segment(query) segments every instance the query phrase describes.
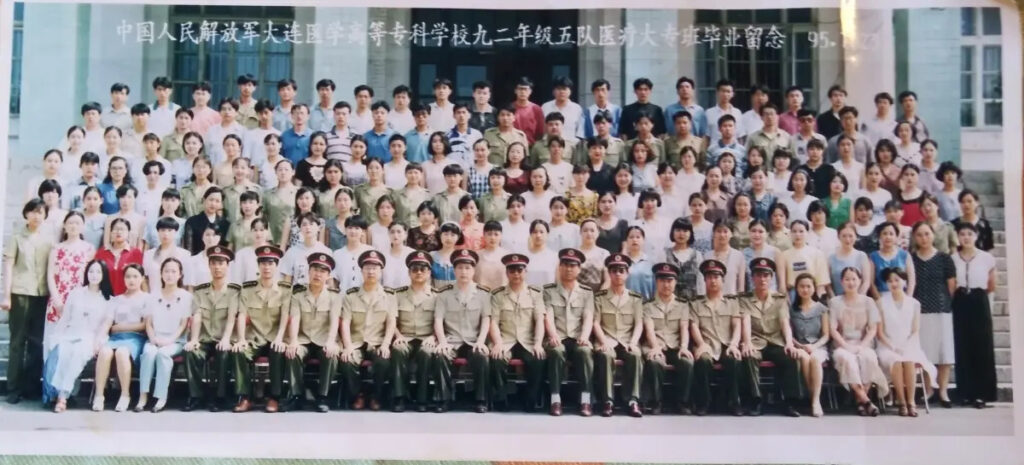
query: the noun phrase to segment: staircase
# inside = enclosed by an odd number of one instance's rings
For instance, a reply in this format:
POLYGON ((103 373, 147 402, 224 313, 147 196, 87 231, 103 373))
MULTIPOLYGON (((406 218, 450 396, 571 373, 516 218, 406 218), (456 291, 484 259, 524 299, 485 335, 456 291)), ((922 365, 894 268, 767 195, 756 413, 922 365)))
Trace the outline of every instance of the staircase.
MULTIPOLYGON (((991 251, 997 259, 997 272, 998 286, 994 297, 993 316, 993 324, 996 362, 1000 401, 1012 401, 1012 383, 1010 322, 1008 305, 1005 222, 1002 172, 965 172, 964 185, 979 193, 985 216, 990 222, 995 231, 995 249, 991 251)), ((7 201, 6 225, 20 224, 20 208, 18 204, 24 195, 21 187, 13 188, 9 182, 7 201)), ((6 372, 8 361, 8 351, 9 331, 6 312, 0 312, 0 380, 6 380, 6 372)), ((4 229, 5 241, 10 235, 11 229, 4 229)), ((0 385, 0 393, 6 386, 0 385)))

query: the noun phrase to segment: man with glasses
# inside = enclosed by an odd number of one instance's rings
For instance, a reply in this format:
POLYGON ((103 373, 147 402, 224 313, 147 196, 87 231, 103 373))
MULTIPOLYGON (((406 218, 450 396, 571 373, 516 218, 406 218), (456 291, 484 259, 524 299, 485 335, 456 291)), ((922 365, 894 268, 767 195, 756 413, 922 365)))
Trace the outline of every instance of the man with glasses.
POLYGON ((815 132, 816 122, 815 115, 812 110, 802 109, 797 112, 798 126, 798 130, 790 139, 790 153, 793 153, 797 161, 791 166, 799 166, 806 163, 808 158, 807 151, 807 144, 810 140, 815 139, 819 140, 823 144, 827 143, 826 138, 821 134, 815 132))
POLYGON ((577 249, 567 248, 559 251, 558 281, 544 286, 543 291, 544 304, 549 310, 546 315, 545 328, 548 364, 548 377, 551 397, 550 414, 559 417, 562 413, 562 402, 560 396, 561 385, 566 376, 566 361, 570 361, 576 373, 574 377, 580 386, 581 394, 580 416, 588 417, 592 415, 591 396, 591 383, 594 369, 590 339, 594 323, 594 294, 590 288, 579 283, 577 279, 585 259, 584 254, 577 249))

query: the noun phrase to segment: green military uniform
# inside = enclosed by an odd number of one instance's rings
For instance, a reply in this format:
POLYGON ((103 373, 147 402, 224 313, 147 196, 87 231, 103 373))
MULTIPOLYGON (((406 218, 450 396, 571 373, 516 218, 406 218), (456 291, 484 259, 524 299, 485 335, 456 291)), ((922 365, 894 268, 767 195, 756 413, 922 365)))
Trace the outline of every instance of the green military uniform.
MULTIPOLYGON (((384 341, 389 318, 397 318, 397 307, 393 290, 379 285, 374 291, 368 291, 362 286, 349 289, 343 299, 342 308, 342 324, 349 324, 351 346, 345 350, 354 349, 348 360, 341 364, 342 377, 349 395, 359 394, 361 381, 359 371, 362 360, 367 359, 371 360, 374 385, 374 400, 383 399, 384 388, 392 373, 391 359, 380 356, 376 350, 384 341)), ((366 253, 379 254, 375 250, 366 253)))
POLYGON ((193 182, 184 186, 180 191, 181 199, 181 206, 185 212, 185 218, 189 218, 198 214, 204 211, 203 196, 208 188, 215 186, 210 182, 204 189, 198 188, 193 182))
POLYGON ((750 318, 751 339, 749 342, 756 351, 754 356, 744 357, 741 377, 746 393, 757 402, 762 396, 759 384, 759 363, 763 360, 770 361, 775 365, 776 379, 782 386, 783 394, 787 401, 793 401, 801 397, 801 376, 797 361, 786 354, 784 349, 785 345, 783 326, 789 326, 789 305, 786 296, 780 293, 769 293, 765 301, 761 301, 754 293, 744 293, 737 299, 742 316, 750 318))
MULTIPOLYGON (((221 289, 214 289, 212 283, 206 283, 195 287, 193 294, 193 324, 200 324, 199 348, 186 352, 185 358, 190 397, 196 399, 204 398, 203 380, 215 386, 215 396, 220 403, 227 395, 228 372, 230 352, 216 350, 216 345, 231 328, 238 311, 240 286, 232 283, 224 285, 221 289), (210 355, 214 356, 213 370, 209 370, 208 359, 210 355)), ((215 245, 206 253, 211 259, 219 255, 211 250, 223 248, 215 245)), ((240 392, 245 387, 236 379, 236 392, 240 392)))
MULTIPOLYGON (((485 403, 489 400, 487 378, 489 363, 487 355, 474 351, 472 344, 484 344, 486 340, 480 340, 481 330, 487 328, 491 314, 491 302, 489 288, 472 283, 465 292, 454 285, 446 286, 438 295, 435 308, 435 321, 442 321, 446 343, 454 347, 454 351, 447 353, 438 352, 438 387, 440 400, 444 403, 453 399, 454 391, 452 368, 454 358, 467 358, 471 373, 475 400, 479 403, 485 403)), ((473 264, 477 261, 476 254, 468 250, 461 250, 453 253, 453 265, 462 260, 460 255, 473 254, 473 264)))
MULTIPOLYGON (((656 166, 661 162, 667 160, 666 149, 664 141, 653 136, 651 140, 646 141, 651 153, 648 156, 648 163, 656 166)), ((633 147, 639 139, 634 139, 625 143, 624 152, 622 160, 624 162, 628 162, 629 156, 632 152, 633 147)))
POLYGON ((262 194, 262 188, 257 184, 248 181, 243 184, 233 184, 223 188, 223 214, 232 224, 241 218, 240 203, 240 198, 243 193, 248 192, 254 192, 262 194))
MULTIPOLYGON (((433 329, 435 301, 437 296, 437 291, 428 285, 419 293, 409 287, 402 287, 395 290, 395 297, 397 308, 397 328, 402 337, 409 339, 407 343, 401 343, 397 337, 392 348, 392 388, 394 398, 406 398, 408 386, 412 365, 416 368, 416 383, 413 396, 418 405, 426 405, 430 374, 435 368, 435 360, 434 347, 436 343, 433 329)), ((422 252, 415 252, 424 256, 430 257, 422 252)))
POLYGON ((692 147, 696 153, 695 162, 695 166, 702 171, 706 168, 706 156, 705 139, 691 134, 688 138, 681 140, 676 137, 672 136, 667 137, 664 142, 666 157, 666 161, 678 171, 682 167, 681 154, 683 147, 688 146, 692 147))
POLYGON ((694 362, 693 398, 698 410, 705 410, 709 407, 711 399, 710 384, 713 365, 716 361, 722 365, 724 385, 727 390, 728 400, 731 406, 739 406, 739 389, 738 378, 739 360, 730 356, 725 353, 732 337, 733 325, 740 323, 740 312, 735 296, 723 296, 715 301, 704 296, 700 296, 691 302, 690 314, 697 322, 702 339, 711 349, 710 353, 704 353, 694 362))
POLYGON ((295 197, 298 189, 296 186, 289 184, 283 188, 277 187, 266 190, 262 198, 262 203, 264 207, 264 213, 269 225, 273 242, 279 244, 282 240, 284 229, 288 227, 290 219, 294 212, 295 197))
MULTIPOLYGON (((644 403, 659 406, 663 400, 663 389, 666 367, 673 366, 676 374, 673 386, 678 395, 677 400, 682 405, 689 405, 691 382, 694 363, 691 359, 680 357, 679 353, 682 348, 683 332, 689 330, 690 310, 689 302, 679 297, 674 297, 666 303, 656 295, 652 300, 645 302, 643 311, 645 319, 650 321, 654 331, 654 339, 661 345, 665 363, 648 358, 645 364, 645 388, 643 393, 644 403)), ((650 354, 656 349, 652 347, 643 346, 644 354, 650 354)))
POLYGON ((493 192, 489 191, 476 200, 479 211, 483 222, 494 221, 505 221, 508 217, 508 200, 512 195, 508 192, 504 191, 496 197, 493 192))
MULTIPOLYGON (((608 144, 605 155, 604 162, 613 168, 627 161, 626 143, 618 137, 609 137, 607 140, 608 144)), ((572 160, 574 165, 586 165, 589 161, 589 150, 586 143, 582 143, 577 145, 575 153, 572 160)))
POLYGON ((616 357, 623 360, 625 372, 623 387, 631 402, 639 400, 642 371, 642 356, 639 350, 635 352, 628 352, 625 346, 631 343, 634 331, 638 325, 642 325, 643 314, 642 307, 642 296, 638 293, 626 290, 620 296, 609 290, 595 292, 595 307, 597 319, 605 336, 606 344, 600 351, 595 352, 595 384, 598 401, 606 403, 614 402, 613 381, 616 357))
MULTIPOLYGON (((529 158, 529 166, 540 166, 550 160, 550 153, 548 146, 549 137, 546 133, 542 138, 536 141, 530 149, 529 158)), ((563 158, 567 161, 571 159, 581 141, 574 136, 568 135, 563 135, 562 137, 565 146, 563 150, 563 158)))
POLYGON ((338 358, 326 356, 326 345, 329 339, 331 322, 336 321, 341 317, 342 299, 338 290, 325 288, 317 295, 304 286, 296 286, 289 302, 289 314, 292 318, 292 324, 297 324, 298 334, 297 342, 300 346, 295 358, 287 360, 291 393, 292 398, 303 396, 305 391, 303 372, 306 360, 310 357, 316 357, 319 363, 319 379, 317 396, 326 397, 336 370, 338 358))
POLYGON ((368 182, 355 187, 356 204, 359 209, 359 214, 370 224, 376 223, 378 219, 376 209, 376 203, 383 196, 392 194, 392 189, 384 185, 373 187, 368 182))
POLYGON ((466 191, 460 188, 456 193, 449 193, 447 189, 435 195, 432 200, 440 212, 440 216, 437 223, 452 222, 459 223, 461 218, 461 213, 458 208, 458 204, 461 198, 470 194, 466 191))
POLYGON ((243 284, 240 294, 239 316, 247 320, 243 350, 233 354, 234 364, 234 375, 239 396, 251 396, 251 364, 256 357, 267 356, 269 363, 270 387, 271 398, 278 399, 282 396, 284 353, 272 349, 271 344, 287 324, 287 306, 292 294, 290 282, 282 281, 269 287, 264 287, 257 281, 248 281, 243 284))
POLYGON ((577 373, 575 378, 580 384, 582 392, 591 392, 594 366, 591 346, 578 344, 577 339, 581 337, 585 320, 593 318, 595 310, 595 299, 593 291, 587 286, 577 283, 570 292, 560 282, 543 285, 543 297, 546 308, 551 312, 557 339, 562 344, 558 347, 547 347, 548 369, 548 378, 551 394, 558 394, 566 375, 567 358, 577 373))
POLYGON ((183 146, 183 140, 186 133, 178 134, 177 131, 173 131, 173 132, 163 137, 160 144, 160 155, 169 161, 173 161, 180 158, 185 158, 185 154, 183 146))
POLYGON ((498 127, 492 127, 483 132, 483 139, 487 141, 490 151, 488 157, 488 161, 493 165, 500 166, 504 166, 507 156, 507 152, 510 145, 515 142, 521 142, 525 147, 529 147, 529 143, 525 133, 518 129, 513 128, 506 134, 502 134, 498 127))
POLYGON ((256 99, 252 97, 248 103, 240 103, 236 116, 236 121, 242 125, 247 129, 253 129, 258 127, 259 120, 255 109, 256 99))
POLYGON ((395 202, 395 214, 394 219, 405 224, 410 228, 420 227, 420 222, 417 210, 422 203, 431 199, 431 193, 423 188, 418 188, 412 189, 408 187, 403 188, 394 192, 393 199, 395 202))
POLYGON ((497 401, 507 402, 507 386, 508 366, 511 358, 521 359, 526 366, 527 388, 527 408, 531 407, 538 399, 543 376, 544 362, 531 351, 535 345, 541 342, 542 335, 535 332, 537 322, 542 323, 545 315, 544 299, 540 288, 524 285, 518 293, 505 285, 492 291, 491 306, 503 345, 494 349, 509 353, 509 358, 502 356, 494 357, 491 367, 493 386, 497 401))

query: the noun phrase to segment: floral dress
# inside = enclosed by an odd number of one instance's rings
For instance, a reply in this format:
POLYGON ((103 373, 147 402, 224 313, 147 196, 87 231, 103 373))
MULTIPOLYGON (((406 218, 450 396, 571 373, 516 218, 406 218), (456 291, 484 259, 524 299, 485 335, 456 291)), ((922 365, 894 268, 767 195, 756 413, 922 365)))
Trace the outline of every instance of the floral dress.
POLYGON ((60 318, 58 310, 55 306, 56 301, 63 305, 72 289, 81 286, 85 272, 85 265, 95 256, 95 248, 87 241, 77 241, 73 243, 63 243, 58 245, 53 250, 55 257, 53 272, 56 294, 51 295, 47 305, 44 332, 44 347, 43 354, 45 359, 59 337, 58 322, 60 318))

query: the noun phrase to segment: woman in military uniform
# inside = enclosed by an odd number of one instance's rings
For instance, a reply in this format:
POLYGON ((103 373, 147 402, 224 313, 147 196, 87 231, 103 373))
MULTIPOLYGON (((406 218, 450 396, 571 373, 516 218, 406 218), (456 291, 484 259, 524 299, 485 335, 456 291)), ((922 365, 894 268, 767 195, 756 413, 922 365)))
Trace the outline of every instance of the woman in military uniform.
POLYGON ((292 183, 294 172, 293 164, 287 159, 281 159, 276 164, 274 168, 277 178, 277 187, 267 190, 264 196, 264 208, 266 217, 270 225, 272 242, 280 245, 285 228, 288 224, 288 219, 293 216, 294 208, 298 187, 292 183))

